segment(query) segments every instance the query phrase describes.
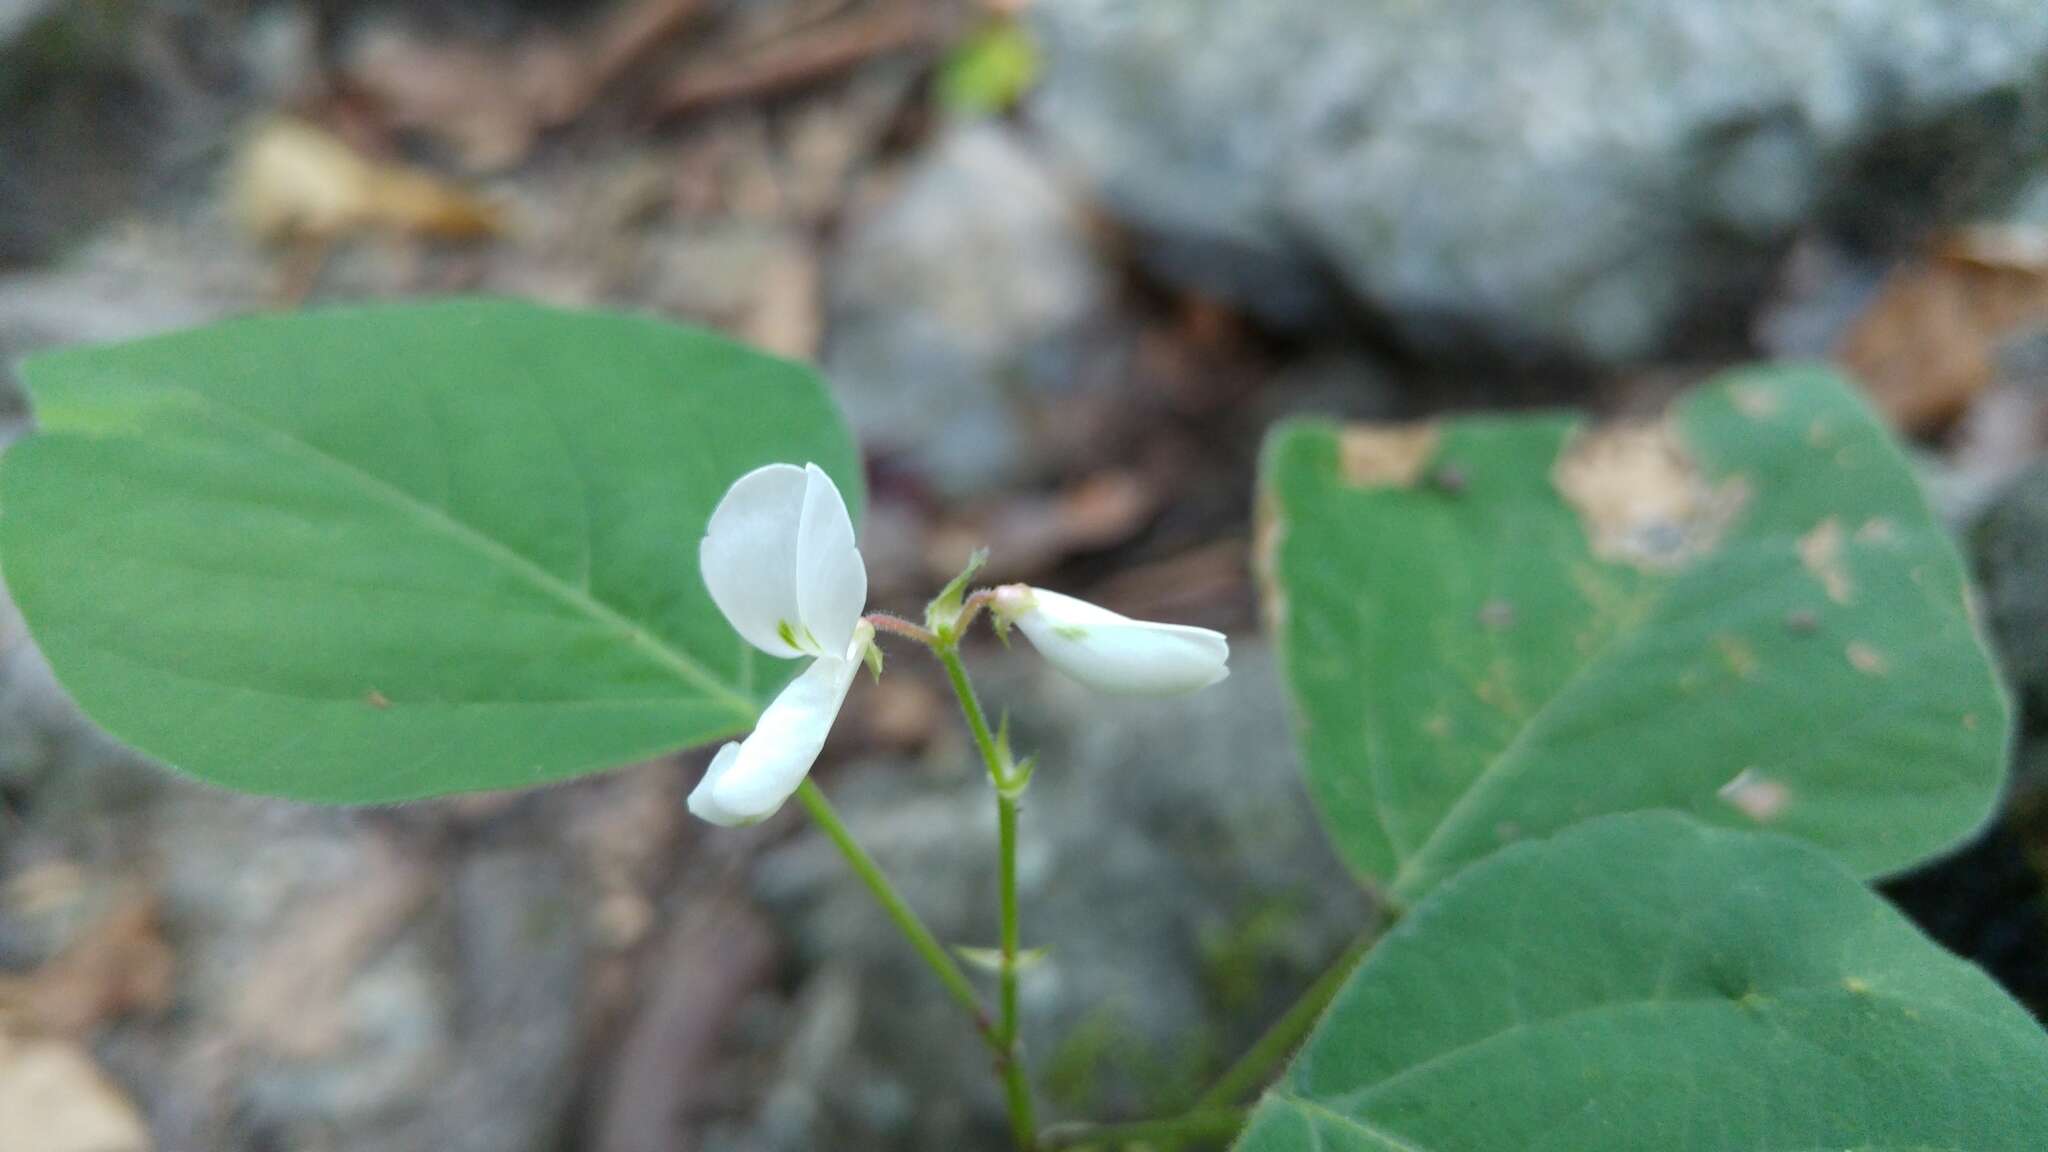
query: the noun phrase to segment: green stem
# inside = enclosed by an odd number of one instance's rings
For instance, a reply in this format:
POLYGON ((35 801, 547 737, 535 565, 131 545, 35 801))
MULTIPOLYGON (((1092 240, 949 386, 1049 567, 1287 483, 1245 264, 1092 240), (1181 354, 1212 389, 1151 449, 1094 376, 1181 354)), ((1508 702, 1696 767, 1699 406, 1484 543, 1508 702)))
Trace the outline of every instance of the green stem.
POLYGON ((965 1009, 1000 1061, 1008 1058, 1008 1046, 999 1039, 974 988, 955 960, 896 890, 876 862, 856 840, 814 782, 806 778, 795 795, 815 823, 826 833, 890 918, 956 1001, 965 1009))
POLYGON ((999 976, 999 1037, 1010 1055, 1004 1066, 1005 1093, 1018 1147, 1025 1152, 1036 1148, 1034 1108, 1022 1057, 1019 1002, 1019 921, 1016 878, 1018 805, 1016 797, 999 788, 997 792, 999 836, 1001 940, 1001 960, 999 976))
POLYGON ((1005 768, 993 734, 955 646, 949 643, 935 646, 934 651, 943 664, 992 781, 1000 793, 1006 785, 1005 768))
POLYGON ((996 1035, 1005 1056, 1000 1062, 1013 1136, 1020 1152, 1035 1152, 1038 1147, 1034 1106, 1022 1053, 1018 987, 1020 940, 1017 889, 1017 830, 1019 781, 1012 778, 1011 768, 990 727, 953 642, 933 648, 945 668, 994 786, 998 808, 1000 916, 999 1020, 996 1035))
POLYGON ((1118 1148, 1133 1144, 1157 1144, 1185 1140, 1226 1139, 1239 1132, 1247 1118, 1247 1109, 1223 1108, 1196 1111, 1165 1119, 1123 1124, 1069 1124, 1047 1128, 1040 1146, 1044 1152, 1083 1147, 1118 1148))
POLYGON ((1376 918, 1284 1014, 1194 1103, 1193 1110, 1198 1113, 1229 1107, 1270 1082, 1282 1064, 1293 1054, 1355 969, 1393 920, 1391 911, 1376 918))

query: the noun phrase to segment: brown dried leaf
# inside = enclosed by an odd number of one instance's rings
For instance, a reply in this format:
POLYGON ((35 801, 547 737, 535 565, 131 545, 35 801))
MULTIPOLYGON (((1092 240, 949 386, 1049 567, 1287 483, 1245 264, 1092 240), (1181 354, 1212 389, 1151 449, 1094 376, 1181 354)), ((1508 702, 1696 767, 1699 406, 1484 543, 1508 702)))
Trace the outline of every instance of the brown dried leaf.
POLYGON ((230 193, 237 216, 252 235, 265 242, 330 241, 361 232, 384 231, 442 239, 473 240, 496 236, 503 228, 500 208, 415 168, 375 163, 333 135, 304 121, 275 117, 258 125, 246 140, 233 168, 230 193))
POLYGON ((134 896, 124 901, 62 953, 30 975, 0 978, 0 1025, 19 1033, 82 1037, 104 1022, 136 1012, 154 1013, 166 1007, 172 994, 173 954, 160 935, 157 902, 150 896, 134 896))
POLYGON ((1953 420, 1996 378, 1999 347, 2019 335, 2048 326, 2048 232, 2014 228, 1964 230, 1942 239, 1925 258, 1893 272, 1876 298, 1842 340, 1835 357, 1863 383, 1880 409, 1900 428, 1917 433, 1935 430, 1953 420))
POLYGON ((148 1152, 152 1144, 146 1125, 125 1095, 104 1076, 85 1049, 75 1040, 17 1038, 0 1028, 0 1152, 148 1152))

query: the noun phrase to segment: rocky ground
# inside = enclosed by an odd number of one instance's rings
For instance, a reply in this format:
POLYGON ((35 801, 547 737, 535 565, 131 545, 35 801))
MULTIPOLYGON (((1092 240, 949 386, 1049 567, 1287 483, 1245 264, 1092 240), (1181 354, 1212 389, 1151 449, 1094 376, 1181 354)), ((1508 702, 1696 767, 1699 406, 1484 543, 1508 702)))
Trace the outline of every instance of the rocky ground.
MULTIPOLYGON (((1759 355, 1835 357, 1918 443, 1930 489, 1979 565, 1986 617, 2028 718, 2010 810, 1977 850, 1892 888, 1922 923, 2048 1011, 2048 646, 2048 9, 2024 0, 1832 2, 1779 10, 1667 0, 1243 5, 1204 0, 687 0, 272 3, 0 0, 0 370, 37 346, 132 336, 255 309, 466 290, 633 308, 720 327, 823 366, 869 449, 875 504, 863 533, 879 607, 912 612, 978 543, 994 548, 993 576, 1052 582, 1127 610, 1229 629, 1237 651, 1230 682, 1195 702, 1110 708, 992 646, 974 658, 1045 765, 1029 798, 1023 879, 1030 937, 1058 944, 1024 987, 1045 1100, 1058 1116, 1140 1114, 1184 1100, 1307 982, 1371 913, 1335 864, 1295 783, 1286 718, 1245 573, 1251 481, 1261 430, 1292 411, 1379 418, 1548 402, 1639 413, 1720 365, 1759 355), (1015 108, 952 81, 1000 9, 1036 38, 1035 84, 1015 108)), ((141 764, 75 715, 10 613, 0 628, 0 1082, 48 1088, 0 1094, 0 1152, 1001 1148, 1001 1110, 979 1049, 816 838, 795 818, 716 835, 680 815, 696 756, 531 794, 368 811, 314 811, 218 794, 141 764), (54 1098, 70 1127, 31 1139, 22 1111, 54 1098)), ((822 770, 850 820, 948 940, 989 940, 991 807, 940 685, 905 654, 882 687, 862 686, 822 770)))

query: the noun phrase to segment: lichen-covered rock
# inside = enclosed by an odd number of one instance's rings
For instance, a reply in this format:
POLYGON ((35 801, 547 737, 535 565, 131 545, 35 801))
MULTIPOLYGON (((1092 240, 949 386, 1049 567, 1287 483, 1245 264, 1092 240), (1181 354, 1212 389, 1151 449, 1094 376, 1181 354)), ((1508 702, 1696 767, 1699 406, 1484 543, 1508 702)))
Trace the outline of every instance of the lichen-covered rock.
MULTIPOLYGON (((1228 681, 1194 696, 1164 701, 1106 700, 1055 677, 1030 653, 975 661, 986 701, 1009 710, 1020 750, 1042 756, 1021 817, 1020 883, 1025 945, 1050 949, 1022 982, 1026 1039, 1044 1110, 1068 1119, 1131 1115, 1185 1103, 1333 958, 1366 921, 1366 899, 1324 842, 1299 780, 1271 655, 1256 643, 1238 645, 1228 681)), ((821 837, 808 833, 763 861, 757 891, 789 935, 803 986, 787 1020, 763 1033, 784 1042, 755 1114, 724 1130, 730 1148, 1006 1148, 1002 1103, 981 1042, 821 837)), ((844 816, 944 941, 983 948, 997 942, 994 798, 970 749, 957 742, 941 767, 871 762, 827 783, 844 816)))
POLYGON ((1349 299, 1382 311, 1419 344, 1440 350, 1474 341, 1512 353, 1567 351, 1617 361, 1664 350, 1688 332, 1736 323, 1795 232, 1812 224, 1841 224, 1869 236, 1995 199, 2048 141, 2048 7, 2031 0, 1817 0, 1796 4, 1703 4, 1690 0, 1357 0, 1041 0, 1030 9, 1046 58, 1034 121, 1156 250, 1148 253, 1168 276, 1233 297, 1274 319, 1303 323, 1349 299))
POLYGON ((1032 429, 1049 406, 1101 391, 1118 379, 1119 357, 1114 280, 1094 252, 1080 205, 1012 131, 994 123, 955 128, 918 161, 884 205, 855 226, 829 277, 824 369, 867 449, 899 455, 910 469, 949 492, 968 493, 1028 478, 1055 449, 1032 429))

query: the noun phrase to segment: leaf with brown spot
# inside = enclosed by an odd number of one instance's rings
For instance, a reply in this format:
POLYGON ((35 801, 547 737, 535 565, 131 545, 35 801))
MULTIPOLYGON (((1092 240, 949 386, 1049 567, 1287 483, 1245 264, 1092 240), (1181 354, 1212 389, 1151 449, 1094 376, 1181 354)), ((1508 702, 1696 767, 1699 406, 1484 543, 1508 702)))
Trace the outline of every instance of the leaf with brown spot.
POLYGON ((1260 502, 1262 587, 1298 713, 1309 787, 1341 853, 1363 879, 1408 902, 1497 847, 1503 823, 1537 837, 1601 814, 1675 807, 1714 823, 1755 823, 1723 790, 1747 767, 1796 799, 1774 812, 1772 827, 1828 847, 1865 875, 1895 871, 1949 847, 1984 820, 2000 788, 2009 710, 1966 605, 1961 562, 1884 427, 1838 377, 1808 368, 1737 373, 1684 399, 1663 422, 1587 432, 1571 417, 1478 417, 1436 425, 1427 454, 1400 455, 1399 476, 1452 468, 1468 481, 1456 495, 1426 484, 1359 486, 1360 429, 1313 423, 1288 425, 1268 442, 1260 502))
POLYGON ((1403 427, 1349 426, 1341 432, 1339 440, 1342 473, 1347 482, 1357 487, 1413 486, 1432 457, 1436 442, 1435 425, 1424 424, 1403 427))

